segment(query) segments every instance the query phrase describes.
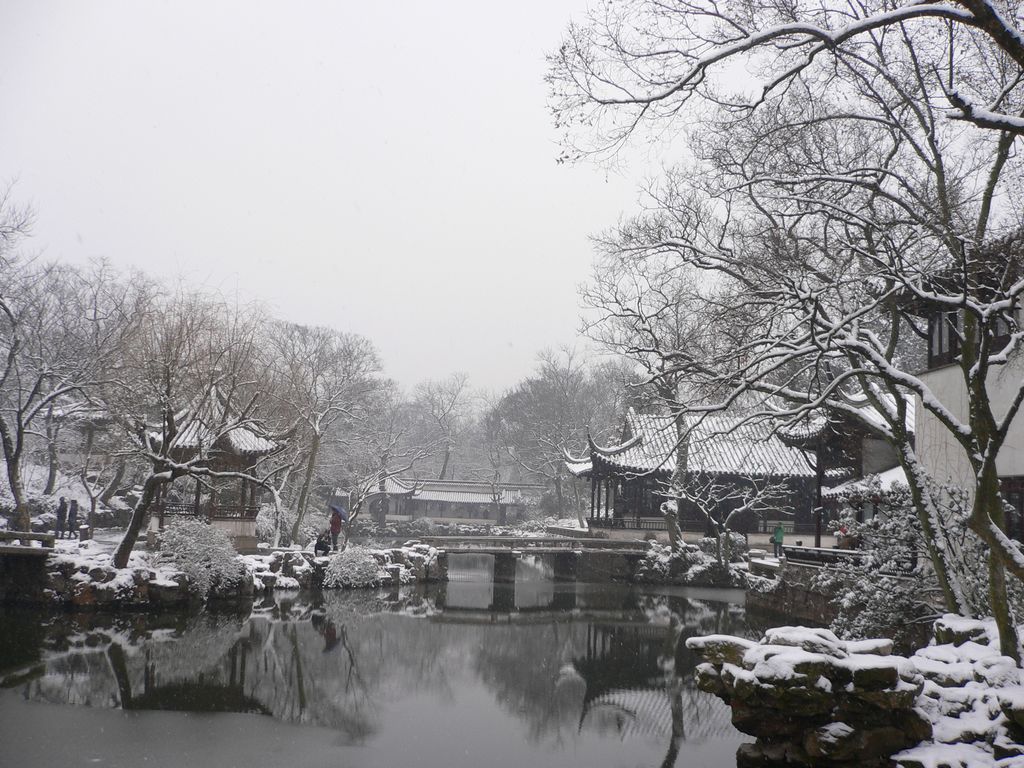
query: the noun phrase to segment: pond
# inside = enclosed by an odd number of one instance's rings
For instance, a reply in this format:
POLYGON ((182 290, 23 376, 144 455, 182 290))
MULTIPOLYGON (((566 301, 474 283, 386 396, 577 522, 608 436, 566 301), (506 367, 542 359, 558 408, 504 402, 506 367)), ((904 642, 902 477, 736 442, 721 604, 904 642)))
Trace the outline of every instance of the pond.
POLYGON ((638 589, 619 585, 556 584, 527 570, 515 586, 473 579, 473 563, 446 585, 389 592, 339 592, 278 596, 250 607, 163 615, 48 614, 10 609, 0 615, 0 735, 5 765, 34 766, 306 766, 491 768, 533 766, 730 766, 744 737, 731 727, 729 710, 716 698, 697 690, 691 674, 696 661, 680 641, 692 635, 719 633, 759 636, 763 628, 743 611, 742 592, 638 589))

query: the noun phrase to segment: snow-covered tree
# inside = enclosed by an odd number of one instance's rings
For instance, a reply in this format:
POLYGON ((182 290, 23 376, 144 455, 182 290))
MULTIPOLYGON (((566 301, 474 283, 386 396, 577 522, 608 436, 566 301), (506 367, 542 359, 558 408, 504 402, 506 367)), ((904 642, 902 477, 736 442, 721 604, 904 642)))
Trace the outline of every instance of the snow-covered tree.
POLYGON ((863 426, 897 447, 947 609, 970 610, 938 531, 940 519, 907 428, 906 394, 914 395, 972 467, 970 528, 989 546, 989 587, 1004 654, 1018 657, 1016 636, 1006 597, 1005 569, 1024 577, 1024 554, 1006 535, 995 462, 1024 397, 1023 385, 998 409, 988 394, 992 385, 1022 346, 1017 314, 1020 296, 1021 168, 1013 123, 1023 104, 1015 42, 993 36, 995 28, 1014 29, 992 4, 964 2, 951 7, 917 4, 812 9, 709 4, 670 9, 659 3, 613 3, 587 27, 576 28, 555 61, 556 111, 566 119, 583 117, 599 142, 622 140, 647 117, 667 131, 694 95, 708 96, 712 107, 692 130, 693 165, 673 171, 653 193, 648 214, 619 228, 607 239, 635 260, 670 259, 710 275, 708 303, 724 341, 711 355, 677 355, 676 363, 706 391, 719 394, 704 407, 716 410, 757 394, 763 413, 793 422, 822 405, 862 421, 868 403, 881 418, 863 426), (908 336, 924 335, 918 311, 957 313, 960 375, 969 406, 963 415, 949 410, 902 355, 908 336), (754 60, 769 87, 750 102, 705 79, 710 63, 763 45, 766 54, 754 60), (1006 111, 1006 132, 958 118, 956 99, 1006 111), (604 23, 625 10, 633 12, 627 24, 604 23))
POLYGON ((30 523, 21 469, 31 437, 38 436, 47 440, 52 490, 57 468, 56 442, 59 425, 55 414, 66 401, 86 401, 101 384, 115 375, 110 364, 130 342, 150 297, 146 281, 120 278, 101 262, 82 270, 26 258, 15 251, 29 224, 30 215, 15 206, 6 194, 0 197, 0 444, 5 462, 7 479, 14 501, 19 527, 28 530, 30 523))
MULTIPOLYGON (((268 381, 267 388, 283 431, 288 432, 293 446, 298 448, 301 462, 295 484, 291 540, 295 541, 307 512, 314 482, 320 472, 326 444, 338 437, 338 430, 349 429, 365 407, 372 393, 381 386, 377 375, 380 363, 373 345, 363 337, 322 327, 312 327, 275 321, 266 328, 264 355, 268 381)), ((291 472, 281 471, 282 478, 291 472)))
POLYGON ((136 343, 126 350, 117 367, 118 375, 102 392, 102 402, 130 440, 132 455, 145 469, 141 496, 134 507, 130 523, 114 555, 114 565, 124 567, 159 490, 181 477, 206 478, 232 477, 263 484, 266 478, 239 472, 213 470, 209 463, 218 443, 236 429, 254 427, 258 389, 254 365, 261 316, 252 309, 235 306, 217 298, 179 289, 165 296, 140 323, 136 343))
POLYGON ((549 56, 549 81, 557 124, 565 130, 568 155, 616 153, 638 129, 648 128, 661 136, 678 134, 684 128, 670 124, 675 118, 693 115, 702 104, 718 104, 741 116, 773 108, 780 95, 811 83, 827 90, 830 71, 843 67, 846 56, 872 56, 882 39, 913 38, 920 84, 928 88, 930 106, 943 121, 1018 135, 1024 133, 1021 107, 1024 97, 1024 37, 1017 6, 1007 0, 956 0, 950 3, 906 0, 875 0, 853 4, 830 0, 809 4, 763 3, 758 0, 694 0, 675 4, 652 0, 612 0, 599 5, 569 27, 558 50, 549 56), (743 68, 742 89, 728 88, 743 68))

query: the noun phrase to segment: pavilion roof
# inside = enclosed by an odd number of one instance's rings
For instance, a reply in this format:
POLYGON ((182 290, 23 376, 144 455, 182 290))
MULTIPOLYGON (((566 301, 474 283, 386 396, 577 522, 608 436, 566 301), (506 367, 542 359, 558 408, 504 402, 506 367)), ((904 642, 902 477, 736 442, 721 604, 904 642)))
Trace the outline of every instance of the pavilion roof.
MULTIPOLYGON (((815 473, 807 455, 803 450, 786 444, 775 434, 774 425, 764 421, 749 421, 734 415, 715 414, 705 416, 692 424, 688 432, 687 471, 693 473, 747 475, 761 477, 813 477, 815 473)), ((595 464, 611 471, 639 474, 658 473, 670 474, 676 470, 677 438, 675 420, 670 415, 642 414, 631 408, 627 415, 622 444, 603 448, 590 441, 590 456, 583 458, 566 457, 567 470, 578 476, 591 472, 595 464)))
POLYGON ((225 429, 234 420, 229 405, 217 389, 213 388, 207 397, 176 415, 176 420, 184 425, 174 437, 172 448, 186 452, 197 451, 203 448, 214 448, 238 456, 250 458, 270 454, 279 447, 278 443, 266 436, 255 421, 241 424, 225 429))
POLYGON ((826 499, 855 501, 862 498, 884 497, 895 492, 907 491, 909 488, 906 474, 902 467, 897 466, 879 473, 856 479, 851 480, 840 485, 822 490, 822 497, 826 499))
MULTIPOLYGON (((863 424, 845 411, 826 408, 816 408, 798 421, 779 428, 778 435, 786 443, 800 447, 806 447, 842 423, 851 423, 863 429, 863 424)), ((862 420, 879 429, 887 429, 887 423, 879 411, 872 405, 866 402, 852 404, 856 409, 862 420)), ((915 396, 909 395, 904 397, 906 402, 905 426, 909 434, 914 434, 916 401, 915 396)), ((884 395, 889 405, 895 402, 891 396, 884 395)))

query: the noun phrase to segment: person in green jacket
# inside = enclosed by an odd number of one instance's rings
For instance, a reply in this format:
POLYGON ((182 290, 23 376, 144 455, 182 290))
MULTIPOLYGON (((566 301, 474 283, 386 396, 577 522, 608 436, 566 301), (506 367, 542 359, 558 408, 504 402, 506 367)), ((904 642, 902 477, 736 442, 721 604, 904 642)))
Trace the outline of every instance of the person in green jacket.
POLYGON ((774 550, 774 554, 776 558, 781 558, 783 553, 784 531, 784 527, 780 521, 775 527, 773 532, 772 539, 774 550))

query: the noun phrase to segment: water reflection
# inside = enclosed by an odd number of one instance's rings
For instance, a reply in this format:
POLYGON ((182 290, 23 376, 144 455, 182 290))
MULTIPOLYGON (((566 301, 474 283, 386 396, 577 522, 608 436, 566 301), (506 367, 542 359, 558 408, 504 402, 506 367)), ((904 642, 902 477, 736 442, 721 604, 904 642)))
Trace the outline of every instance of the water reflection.
POLYGON ((589 747, 610 742, 644 745, 630 764, 674 766, 682 744, 713 743, 729 763, 741 738, 729 723, 729 711, 717 699, 697 690, 691 673, 696 660, 685 650, 684 638, 706 633, 759 634, 739 605, 684 594, 648 593, 612 586, 591 587, 525 580, 514 586, 459 580, 440 589, 318 595, 258 604, 251 612, 205 612, 193 615, 111 617, 92 614, 63 616, 40 623, 37 615, 21 612, 2 615, 10 652, 0 664, 0 686, 13 689, 31 701, 128 710, 256 713, 282 721, 331 728, 340 744, 381 749, 383 766, 396 729, 412 729, 415 722, 441 722, 430 730, 440 749, 464 736, 459 722, 442 719, 438 713, 472 711, 476 728, 495 736, 513 731, 517 742, 558 755, 557 765, 606 764, 589 747), (479 693, 491 699, 490 709, 474 702, 479 693))

